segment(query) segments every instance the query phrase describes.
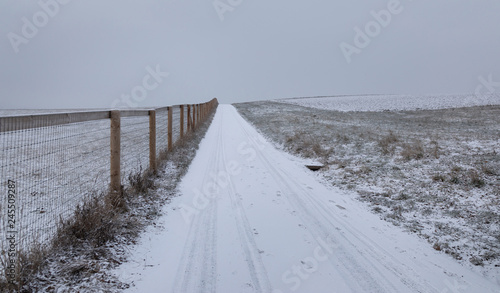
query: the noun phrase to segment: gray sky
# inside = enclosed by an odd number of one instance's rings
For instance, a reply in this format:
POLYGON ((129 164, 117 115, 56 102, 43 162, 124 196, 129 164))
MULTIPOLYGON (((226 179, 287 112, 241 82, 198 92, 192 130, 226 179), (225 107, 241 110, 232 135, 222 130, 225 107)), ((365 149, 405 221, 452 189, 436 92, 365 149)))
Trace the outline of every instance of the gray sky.
POLYGON ((0 108, 87 108, 133 106, 142 107, 201 102, 217 96, 222 103, 303 96, 386 93, 395 94, 473 93, 480 83, 479 78, 500 82, 500 1, 432 0, 337 1, 259 0, 112 0, 43 0, 39 1, 0 0, 0 108), (48 3, 44 9, 40 3, 48 3))

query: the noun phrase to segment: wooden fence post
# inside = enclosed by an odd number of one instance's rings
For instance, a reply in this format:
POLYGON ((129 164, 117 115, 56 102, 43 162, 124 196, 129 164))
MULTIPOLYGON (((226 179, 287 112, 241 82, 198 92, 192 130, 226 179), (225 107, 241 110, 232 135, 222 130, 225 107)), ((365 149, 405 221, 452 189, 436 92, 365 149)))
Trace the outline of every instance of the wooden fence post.
POLYGON ((197 124, 196 117, 196 105, 193 105, 193 121, 192 126, 194 131, 195 129, 197 124))
POLYGON ((200 104, 195 105, 197 106, 197 125, 199 125, 200 117, 200 104))
POLYGON ((156 111, 154 110, 150 110, 149 113, 149 148, 150 168, 155 174, 157 169, 156 162, 156 111))
POLYGON ((182 105, 180 105, 180 139, 183 139, 184 133, 184 106, 182 105))
POLYGON ((173 114, 173 110, 171 106, 169 107, 168 108, 168 151, 172 151, 173 147, 172 135, 173 131, 172 132, 173 114))
POLYGON ((191 106, 189 105, 187 105, 187 130, 188 132, 191 131, 191 106))
POLYGON ((120 145, 121 126, 120 117, 120 111, 114 110, 110 112, 111 123, 110 130, 111 131, 110 136, 110 192, 121 192, 121 182, 120 159, 120 152, 121 154, 120 145))

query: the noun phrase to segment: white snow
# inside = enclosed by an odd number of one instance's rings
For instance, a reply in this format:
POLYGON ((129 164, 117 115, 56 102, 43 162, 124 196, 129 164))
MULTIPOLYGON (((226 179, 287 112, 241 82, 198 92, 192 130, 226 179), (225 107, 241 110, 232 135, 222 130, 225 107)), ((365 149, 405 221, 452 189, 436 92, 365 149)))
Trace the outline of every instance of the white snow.
POLYGON ((387 110, 394 111, 426 109, 439 109, 491 105, 500 105, 500 93, 493 93, 482 95, 469 94, 451 95, 423 95, 419 96, 405 95, 370 95, 348 96, 320 97, 287 99, 275 100, 278 102, 288 103, 308 107, 329 110, 334 110, 346 112, 351 111, 383 111, 387 110))
POLYGON ((121 279, 135 284, 128 292, 397 292, 500 292, 500 284, 495 284, 460 264, 450 257, 431 248, 427 242, 403 231, 368 211, 363 204, 355 200, 354 194, 321 184, 300 161, 274 148, 229 105, 220 105, 213 121, 188 172, 181 183, 180 194, 166 208, 156 227, 150 227, 132 249, 130 260, 119 267, 116 273, 121 279))

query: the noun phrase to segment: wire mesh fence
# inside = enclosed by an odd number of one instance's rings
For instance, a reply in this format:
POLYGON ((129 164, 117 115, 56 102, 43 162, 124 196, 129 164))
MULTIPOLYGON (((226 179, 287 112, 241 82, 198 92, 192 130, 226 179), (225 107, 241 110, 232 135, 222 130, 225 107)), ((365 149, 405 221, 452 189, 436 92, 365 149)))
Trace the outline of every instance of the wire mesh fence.
POLYGON ((185 134, 188 130, 188 122, 187 118, 188 120, 187 113, 187 107, 185 104, 182 109, 183 115, 182 119, 183 125, 183 130, 185 134))
POLYGON ((122 184, 127 185, 126 179, 129 175, 138 173, 140 171, 148 169, 149 165, 149 116, 141 116, 139 117, 125 117, 121 119, 121 172, 122 184))
POLYGON ((92 194, 104 190, 109 183, 107 172, 109 164, 109 124, 101 120, 13 131, 1 133, 2 146, 0 174, 3 190, 12 190, 0 204, 2 231, 2 240, 8 233, 16 235, 18 249, 27 249, 31 243, 43 243, 53 236, 57 229, 57 224, 61 218, 67 218, 72 212, 76 205, 92 194), (13 183, 16 188, 9 188, 9 182, 13 183))
MULTIPOLYGON (((187 106, 183 106, 183 116, 179 105, 170 109, 162 108, 152 111, 121 111, 117 131, 113 126, 113 111, 60 113, 56 114, 4 117, 0 117, 0 144, 2 148, 0 159, 0 258, 8 256, 11 251, 18 253, 28 251, 35 245, 46 243, 55 236, 60 221, 72 217, 77 206, 93 197, 112 191, 113 182, 126 186, 128 175, 156 168, 156 161, 162 151, 168 150, 168 145, 174 145, 180 137, 182 123, 183 133, 188 132, 187 106), (113 153, 118 153, 119 176, 113 176, 113 153), (113 144, 113 135, 118 135, 118 144, 113 144)), ((213 108, 218 104, 215 99, 202 105, 208 110, 213 108)))
POLYGON ((159 157, 162 151, 166 151, 166 147, 164 146, 168 146, 168 109, 166 108, 160 108, 162 109, 157 109, 156 114, 156 156, 159 157))
POLYGON ((179 140, 180 136, 180 108, 179 106, 176 106, 172 107, 172 112, 173 116, 172 122, 173 120, 172 129, 172 133, 173 141, 175 142, 179 140))

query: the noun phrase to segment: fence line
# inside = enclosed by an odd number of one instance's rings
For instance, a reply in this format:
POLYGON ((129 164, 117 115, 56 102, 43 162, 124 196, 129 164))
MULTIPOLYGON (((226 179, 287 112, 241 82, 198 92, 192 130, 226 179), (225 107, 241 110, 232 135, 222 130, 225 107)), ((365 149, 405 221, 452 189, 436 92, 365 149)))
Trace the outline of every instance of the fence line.
POLYGON ((190 105, 179 105, 147 110, 120 110, 0 117, 0 142, 2 149, 0 156, 0 179, 2 190, 0 194, 0 251, 7 251, 8 247, 13 245, 18 252, 27 250, 35 243, 43 243, 56 234, 58 221, 66 219, 72 215, 77 205, 98 192, 120 192, 123 185, 127 185, 125 176, 141 170, 156 172, 159 155, 162 151, 172 151, 176 144, 189 132, 193 132, 209 115, 218 105, 218 100, 214 99, 206 103, 190 105), (5 239, 16 239, 12 243, 5 239))

